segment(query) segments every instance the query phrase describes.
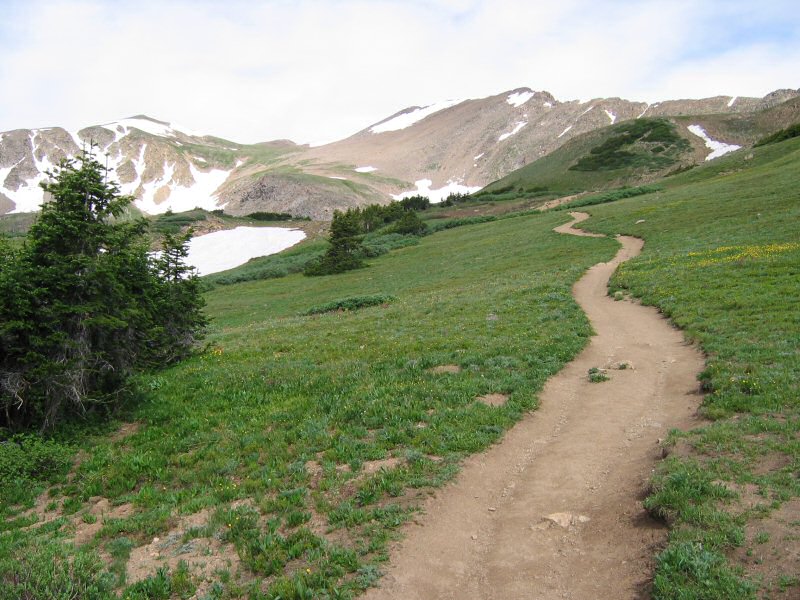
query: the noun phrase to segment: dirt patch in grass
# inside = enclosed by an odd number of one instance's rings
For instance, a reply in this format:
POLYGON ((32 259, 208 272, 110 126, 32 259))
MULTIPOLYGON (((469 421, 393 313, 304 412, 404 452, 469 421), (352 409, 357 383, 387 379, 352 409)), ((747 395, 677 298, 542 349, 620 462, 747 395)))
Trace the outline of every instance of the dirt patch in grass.
POLYGON ((75 543, 80 545, 85 544, 92 540, 101 529, 107 520, 112 519, 123 519, 132 515, 134 511, 133 505, 129 503, 116 506, 112 506, 108 499, 101 497, 94 497, 90 499, 91 506, 86 510, 81 511, 73 517, 72 522, 75 527, 75 531, 73 537, 75 543))
POLYGON ((233 545, 223 543, 215 538, 203 537, 185 540, 184 535, 190 530, 205 526, 208 522, 211 512, 209 508, 182 518, 176 527, 161 537, 156 537, 148 544, 134 548, 131 552, 126 568, 128 584, 140 581, 156 573, 159 568, 165 566, 172 570, 176 568, 181 561, 185 562, 192 576, 198 583, 197 597, 209 586, 216 572, 228 570, 234 576, 240 569, 240 559, 233 545))
POLYGON ((779 471, 790 465, 793 459, 788 455, 780 452, 771 452, 759 458, 755 466, 752 471, 754 475, 764 475, 779 471))
POLYGON ((394 457, 389 457, 384 459, 370 461, 366 461, 363 463, 361 472, 359 473, 359 477, 371 475, 377 473, 382 469, 389 470, 395 468, 402 462, 400 458, 394 457))
POLYGON ((124 423, 115 433, 110 436, 111 442, 118 442, 123 440, 138 432, 141 427, 141 422, 131 422, 129 423, 124 423))
POLYGON ((489 406, 495 407, 504 406, 508 400, 508 395, 500 393, 491 393, 476 398, 477 401, 489 406))
POLYGON ((457 365, 451 364, 446 365, 441 365, 431 368, 429 372, 436 374, 456 374, 461 372, 461 367, 457 365))
POLYGON ((23 529, 35 528, 48 523, 60 517, 62 513, 62 507, 64 498, 56 499, 51 496, 48 489, 37 497, 33 507, 20 513, 19 518, 29 518, 34 516, 37 518, 37 522, 23 529))
POLYGON ((800 519, 800 499, 796 498, 786 502, 763 519, 751 521, 745 528, 745 544, 734 552, 734 562, 743 566, 749 578, 760 585, 759 598, 800 598, 800 519))
POLYGON ((771 499, 761 494, 759 486, 754 484, 738 484, 728 481, 716 480, 712 483, 722 486, 738 495, 738 499, 734 501, 728 511, 732 514, 737 516, 752 511, 762 509, 770 505, 771 499))

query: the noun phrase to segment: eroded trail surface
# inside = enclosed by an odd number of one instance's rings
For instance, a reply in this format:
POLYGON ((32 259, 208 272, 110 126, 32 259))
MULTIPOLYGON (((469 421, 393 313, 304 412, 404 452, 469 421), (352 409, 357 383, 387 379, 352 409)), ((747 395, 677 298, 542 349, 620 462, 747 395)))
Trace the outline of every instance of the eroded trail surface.
MULTIPOLYGON (((699 399, 696 376, 703 366, 702 355, 654 309, 607 297, 607 282, 617 265, 640 252, 643 242, 636 238, 618 237, 622 247, 612 261, 595 265, 574 285, 573 294, 590 319, 597 334, 580 355, 547 383, 540 397, 540 406, 508 432, 502 442, 467 460, 458 478, 426 503, 424 515, 406 530, 407 537, 393 552, 389 569, 379 588, 367 592, 367 599, 582 599, 643 597, 649 588, 654 553, 665 538, 666 530, 648 517, 642 506, 651 472, 660 457, 659 438, 664 438, 671 427, 691 427, 699 399), (610 380, 592 384, 586 374, 591 367, 607 368, 610 380)), ((571 227, 589 215, 571 213, 576 220, 555 230, 564 233, 588 235, 571 227)))

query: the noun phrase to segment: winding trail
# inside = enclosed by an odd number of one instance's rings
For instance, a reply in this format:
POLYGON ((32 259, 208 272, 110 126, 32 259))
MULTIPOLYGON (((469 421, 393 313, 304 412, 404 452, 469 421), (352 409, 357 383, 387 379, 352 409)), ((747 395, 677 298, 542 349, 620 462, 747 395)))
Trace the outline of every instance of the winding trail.
MULTIPOLYGON (((666 537, 666 529, 650 519, 642 507, 650 475, 662 452, 657 442, 673 427, 691 427, 700 398, 696 376, 703 367, 703 356, 654 309, 607 297, 607 282, 618 265, 641 252, 642 239, 617 236, 622 247, 612 261, 595 265, 575 284, 572 293, 589 318, 596 333, 585 350, 545 385, 538 410, 528 414, 495 446, 466 460, 458 479, 426 502, 423 516, 406 529, 406 539, 393 550, 390 566, 379 587, 366 592, 364 599, 428 600, 641 598, 647 595, 653 567, 653 556, 666 537), (609 381, 589 383, 586 372, 593 367, 608 368, 609 381), (631 366, 622 370, 614 368, 624 362, 631 366)), ((572 235, 592 235, 572 227, 589 216, 584 213, 570 213, 575 220, 554 230, 572 235)))

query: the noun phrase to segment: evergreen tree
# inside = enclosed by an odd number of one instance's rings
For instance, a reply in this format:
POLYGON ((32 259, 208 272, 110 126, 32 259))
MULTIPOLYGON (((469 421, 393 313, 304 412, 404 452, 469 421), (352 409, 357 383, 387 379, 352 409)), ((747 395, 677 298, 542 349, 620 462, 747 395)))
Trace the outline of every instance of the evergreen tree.
POLYGON ((0 425, 15 428, 35 425, 43 429, 51 428, 63 418, 118 401, 130 374, 159 360, 170 361, 187 354, 187 336, 193 341, 205 324, 200 312, 201 300, 196 280, 180 262, 185 256, 185 240, 171 240, 169 258, 151 259, 145 239, 147 224, 142 220, 124 222, 119 219, 133 198, 120 195, 118 186, 107 181, 107 171, 89 154, 75 161, 65 161, 51 176, 53 181, 42 186, 53 199, 45 204, 21 251, 0 250, 0 410, 0 425))
POLYGON ((415 211, 404 212, 402 217, 395 223, 391 229, 393 232, 406 235, 422 235, 426 233, 428 229, 427 224, 421 220, 415 211))
POLYGON ((307 275, 322 275, 338 273, 362 267, 364 250, 359 236, 362 231, 360 219, 360 214, 349 210, 345 212, 335 211, 331 225, 330 246, 325 254, 320 260, 309 263, 304 272, 307 275))

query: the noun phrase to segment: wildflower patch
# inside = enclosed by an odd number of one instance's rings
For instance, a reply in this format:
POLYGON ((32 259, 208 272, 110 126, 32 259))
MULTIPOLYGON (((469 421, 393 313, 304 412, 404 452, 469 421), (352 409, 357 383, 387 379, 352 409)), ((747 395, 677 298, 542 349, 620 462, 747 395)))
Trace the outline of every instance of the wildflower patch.
POLYGON ((695 265, 702 267, 745 260, 771 260, 782 254, 800 249, 800 243, 789 242, 760 245, 736 246, 724 246, 701 252, 688 252, 688 257, 701 259, 695 265))

